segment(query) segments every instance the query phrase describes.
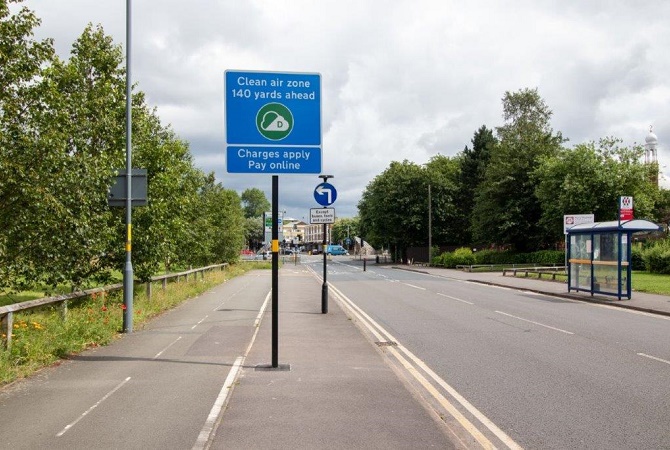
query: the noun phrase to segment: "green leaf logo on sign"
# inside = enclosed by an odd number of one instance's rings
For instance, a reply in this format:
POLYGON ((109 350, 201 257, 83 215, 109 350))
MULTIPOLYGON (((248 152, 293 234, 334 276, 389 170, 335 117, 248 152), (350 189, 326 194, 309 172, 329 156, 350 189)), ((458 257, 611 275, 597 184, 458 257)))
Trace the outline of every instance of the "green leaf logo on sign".
POLYGON ((269 103, 260 108, 256 116, 256 122, 257 128, 261 135, 268 139, 275 141, 281 140, 287 137, 291 132, 293 128, 293 116, 291 112, 285 105, 278 103, 269 103))

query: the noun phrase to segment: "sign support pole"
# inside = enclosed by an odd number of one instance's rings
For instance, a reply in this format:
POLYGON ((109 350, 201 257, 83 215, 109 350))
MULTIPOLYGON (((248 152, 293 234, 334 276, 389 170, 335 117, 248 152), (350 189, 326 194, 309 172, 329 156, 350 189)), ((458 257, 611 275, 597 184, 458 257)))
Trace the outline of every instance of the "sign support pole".
POLYGON ((327 273, 327 240, 326 238, 327 226, 324 222, 323 227, 323 273, 322 296, 322 314, 328 314, 328 296, 327 273))
MULTIPOLYGON (((326 237, 327 230, 327 226, 324 222, 323 227, 323 239, 322 243, 323 247, 323 273, 322 296, 322 314, 328 314, 328 296, 327 273, 327 235, 326 237)), ((323 184, 327 183, 328 179, 334 177, 331 175, 319 175, 319 178, 323 179, 323 184)))
POLYGON ((272 368, 276 369, 279 365, 278 360, 278 264, 279 260, 278 249, 278 192, 279 177, 273 174, 272 179, 272 268, 272 368))

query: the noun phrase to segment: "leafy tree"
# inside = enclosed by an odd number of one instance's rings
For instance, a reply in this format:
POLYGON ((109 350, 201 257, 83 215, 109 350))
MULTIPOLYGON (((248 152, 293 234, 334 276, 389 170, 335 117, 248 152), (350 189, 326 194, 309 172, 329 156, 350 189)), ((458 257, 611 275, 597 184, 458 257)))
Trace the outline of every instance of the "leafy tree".
POLYGON ((359 221, 358 216, 354 218, 338 218, 332 226, 331 232, 332 234, 331 241, 339 243, 344 243, 345 239, 349 236, 353 243, 354 237, 359 236, 359 221))
POLYGON ((234 190, 226 189, 220 184, 209 185, 204 192, 203 199, 210 218, 210 228, 213 234, 211 252, 213 258, 207 263, 216 262, 234 262, 239 259, 240 251, 245 243, 245 225, 244 212, 241 206, 240 196, 234 190))
POLYGON ((41 194, 48 177, 43 175, 40 180, 32 166, 37 161, 36 149, 38 145, 39 129, 36 115, 42 107, 40 92, 43 68, 55 57, 52 40, 34 41, 33 30, 41 21, 30 11, 24 7, 12 15, 9 10, 9 4, 20 2, 1 0, 0 5, 0 175, 0 252, 0 288, 19 289, 34 279, 39 271, 32 263, 32 258, 22 250, 26 241, 22 239, 23 233, 34 234, 22 220, 22 214, 31 204, 41 201, 41 194))
POLYGON ((541 204, 542 210, 541 226, 547 230, 554 241, 562 239, 563 229, 563 214, 572 214, 593 213, 597 221, 617 220, 618 197, 631 194, 635 199, 635 217, 655 220, 654 213, 655 200, 660 196, 654 184, 650 182, 646 174, 648 167, 639 161, 645 149, 639 146, 630 148, 620 147, 621 141, 613 138, 601 139, 598 145, 591 143, 578 145, 573 149, 564 149, 556 154, 544 158, 535 171, 534 176, 537 181, 536 195, 541 204))
POLYGON ((497 142, 492 130, 483 125, 475 133, 471 141, 472 149, 467 146, 458 157, 459 166, 458 187, 456 195, 456 205, 458 212, 455 223, 460 231, 456 244, 468 244, 472 242, 471 221, 474 205, 474 199, 483 181, 490 158, 497 142))
MULTIPOLYGON (((433 245, 452 245, 461 243, 465 239, 464 220, 463 212, 458 208, 459 186, 459 180, 461 176, 461 164, 458 158, 451 158, 441 155, 436 155, 426 164, 424 177, 430 186, 431 191, 430 206, 432 210, 431 217, 432 221, 431 226, 432 241, 433 245)), ((424 229, 428 237, 427 211, 429 207, 426 193, 425 198, 425 209, 426 225, 424 229)))
POLYGON ((242 192, 241 198, 244 209, 244 214, 246 218, 254 218, 263 216, 264 212, 269 211, 271 207, 270 203, 267 199, 263 191, 257 188, 249 188, 242 192))
POLYGON ((535 196, 535 181, 531 176, 542 158, 556 154, 559 150, 563 139, 560 133, 554 133, 550 126, 551 111, 539 95, 536 89, 524 89, 515 93, 506 92, 503 98, 503 107, 505 124, 497 129, 499 143, 492 154, 476 196, 472 220, 473 239, 479 243, 511 244, 519 251, 539 248, 547 244, 547 235, 539 223, 542 213, 539 201, 535 196))
POLYGON ((262 215, 257 217, 249 217, 245 218, 245 226, 244 224, 247 246, 251 249, 256 250, 260 248, 264 239, 264 225, 262 215))
POLYGON ((406 160, 401 163, 395 161, 381 174, 368 184, 358 205, 360 221, 363 238, 376 248, 383 245, 394 247, 404 254, 408 246, 427 243, 427 233, 425 229, 427 213, 427 184, 422 167, 406 160), (423 195, 419 196, 420 191, 423 195))

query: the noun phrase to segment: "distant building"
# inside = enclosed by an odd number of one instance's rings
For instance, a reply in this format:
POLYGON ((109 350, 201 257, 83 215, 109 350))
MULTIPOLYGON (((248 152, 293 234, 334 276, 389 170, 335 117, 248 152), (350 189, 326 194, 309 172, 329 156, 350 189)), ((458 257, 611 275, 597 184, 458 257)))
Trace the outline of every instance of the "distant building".
POLYGON ((645 163, 648 167, 649 180, 656 186, 658 187, 659 183, 659 170, 657 149, 658 145, 658 137, 653 133, 651 125, 649 132, 645 139, 645 163))

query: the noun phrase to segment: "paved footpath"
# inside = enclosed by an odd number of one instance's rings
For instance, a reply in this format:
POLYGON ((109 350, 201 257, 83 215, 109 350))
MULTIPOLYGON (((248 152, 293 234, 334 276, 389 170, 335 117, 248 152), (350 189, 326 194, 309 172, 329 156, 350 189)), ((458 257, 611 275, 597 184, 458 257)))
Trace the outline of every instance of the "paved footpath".
POLYGON ((379 350, 363 336, 354 323, 343 312, 331 295, 328 314, 321 314, 321 282, 300 266, 285 265, 280 271, 279 302, 279 365, 290 365, 290 370, 257 370, 256 366, 271 364, 271 311, 267 311, 257 338, 246 360, 210 448, 336 449, 351 448, 379 449, 400 448, 456 448, 457 439, 451 435, 442 421, 426 408, 422 402, 387 363, 379 350))
POLYGON ((268 365, 272 360, 270 286, 270 271, 254 271, 231 280, 155 319, 144 329, 122 337, 109 346, 92 349, 26 379, 0 389, 0 448, 108 449, 113 448, 161 449, 250 448, 294 449, 391 448, 465 448, 464 441, 459 441, 384 357, 381 350, 365 337, 332 299, 328 314, 321 314, 321 283, 306 267, 285 265, 279 272, 279 363, 291 366, 285 371, 256 371, 257 365, 268 365))

